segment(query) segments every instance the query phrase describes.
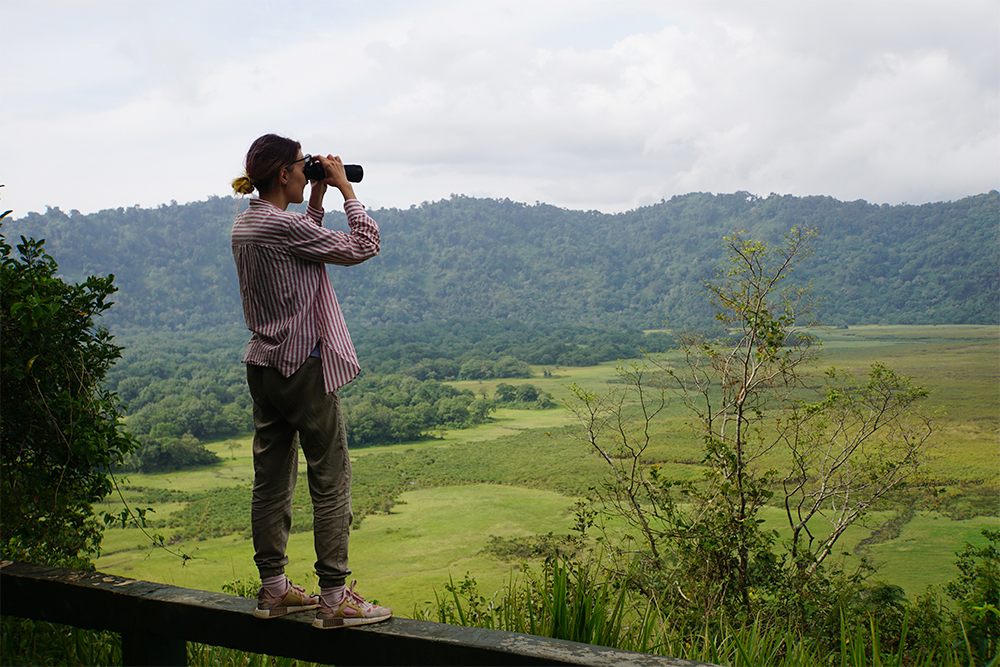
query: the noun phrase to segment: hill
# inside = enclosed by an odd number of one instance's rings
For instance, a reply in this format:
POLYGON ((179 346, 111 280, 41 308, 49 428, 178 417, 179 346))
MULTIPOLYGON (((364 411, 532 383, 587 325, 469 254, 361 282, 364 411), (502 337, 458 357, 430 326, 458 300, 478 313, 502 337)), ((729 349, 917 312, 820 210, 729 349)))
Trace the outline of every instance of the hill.
MULTIPOLYGON (((701 284, 721 257, 720 238, 740 229, 762 239, 777 240, 793 225, 819 227, 815 257, 801 268, 800 280, 814 282, 816 295, 825 298, 825 324, 986 324, 1000 321, 997 295, 1000 291, 1000 193, 993 191, 952 202, 893 206, 840 201, 827 197, 757 196, 744 192, 729 194, 692 193, 621 214, 573 211, 547 205, 458 197, 408 208, 370 211, 383 230, 383 254, 358 268, 330 268, 339 299, 352 326, 402 325, 458 318, 486 318, 532 324, 656 328, 664 323, 698 325, 707 319, 701 284)), ((211 328, 243 328, 228 233, 235 215, 244 202, 233 198, 211 198, 205 201, 147 209, 122 208, 85 215, 52 208, 5 223, 4 234, 13 241, 20 235, 45 238, 65 277, 76 281, 89 274, 115 274, 120 293, 105 321, 114 329, 148 328, 195 331, 211 328)), ((326 225, 345 228, 342 212, 329 211, 326 225)))

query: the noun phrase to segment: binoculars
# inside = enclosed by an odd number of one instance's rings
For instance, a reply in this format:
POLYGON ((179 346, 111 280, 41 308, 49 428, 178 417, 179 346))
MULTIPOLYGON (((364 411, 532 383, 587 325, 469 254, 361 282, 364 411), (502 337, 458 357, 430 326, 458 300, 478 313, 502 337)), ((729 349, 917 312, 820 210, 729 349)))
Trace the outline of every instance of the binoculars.
MULTIPOLYGON (((304 167, 304 175, 311 181, 316 181, 321 180, 326 177, 324 167, 317 157, 310 156, 306 156, 304 167)), ((352 183, 357 183, 362 181, 364 173, 361 165, 349 164, 344 165, 347 180, 352 183)))

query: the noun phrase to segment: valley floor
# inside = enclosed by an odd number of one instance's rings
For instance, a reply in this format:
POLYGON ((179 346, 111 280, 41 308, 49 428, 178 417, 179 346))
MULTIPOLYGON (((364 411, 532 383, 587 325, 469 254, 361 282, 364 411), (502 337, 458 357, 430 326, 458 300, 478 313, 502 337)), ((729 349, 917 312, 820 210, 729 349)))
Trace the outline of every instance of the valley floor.
MULTIPOLYGON (((356 479, 387 473, 386 461, 407 472, 406 490, 383 512, 366 515, 352 534, 351 560, 360 592, 406 616, 431 606, 449 581, 473 576, 486 596, 519 574, 520 561, 502 559, 484 551, 492 537, 510 538, 569 533, 574 521, 574 502, 601 479, 601 465, 573 435, 571 413, 561 409, 498 412, 494 421, 471 430, 440 433, 438 439, 354 451, 356 479)), ((1000 330, 989 326, 855 327, 823 332, 826 354, 825 365, 861 372, 877 359, 931 389, 930 407, 939 411, 933 459, 926 476, 939 490, 937 504, 913 507, 901 522, 894 512, 874 513, 864 526, 854 526, 841 544, 850 564, 866 554, 879 565, 879 578, 904 587, 911 599, 955 576, 955 554, 965 542, 982 543, 982 528, 1000 528, 998 484, 1000 389, 1000 330)), ((155 547, 136 529, 107 528, 97 567, 101 572, 218 592, 226 582, 256 578, 251 544, 245 532, 173 542, 169 516, 182 510, 184 502, 135 504, 150 507, 171 552, 155 547), (174 554, 191 555, 187 562, 174 554)), ((245 488, 245 525, 249 526, 250 437, 244 437, 239 448, 210 445, 223 461, 205 468, 160 475, 129 475, 129 488, 166 489, 194 494, 223 487, 245 488)), ((538 370, 530 382, 559 399, 567 398, 570 382, 600 390, 614 370, 615 363, 592 367, 549 369, 551 377, 538 370)), ((683 431, 680 419, 665 426, 658 456, 681 468, 699 459, 698 444, 683 431)), ((289 544, 289 576, 297 583, 315 589, 311 532, 294 533, 289 544)), ((491 395, 497 382, 466 381, 453 384, 491 395)), ((139 491, 124 492, 132 504, 143 496, 139 491)), ((118 512, 122 503, 109 500, 105 509, 118 512)))

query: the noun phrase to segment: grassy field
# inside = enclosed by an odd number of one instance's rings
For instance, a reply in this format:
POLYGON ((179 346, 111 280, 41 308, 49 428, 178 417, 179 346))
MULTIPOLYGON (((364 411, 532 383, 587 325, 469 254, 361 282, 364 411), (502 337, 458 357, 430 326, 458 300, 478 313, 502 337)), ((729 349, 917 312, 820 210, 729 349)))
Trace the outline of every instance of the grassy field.
MULTIPOLYGON (((391 514, 367 517, 362 529, 352 533, 351 558, 359 593, 393 607, 396 612, 409 617, 414 609, 429 607, 451 577, 461 580, 466 573, 472 573, 485 591, 498 590, 520 564, 494 559, 482 554, 490 536, 519 537, 554 531, 566 534, 572 521, 572 500, 561 493, 496 485, 476 485, 439 488, 407 492, 391 514)), ((177 557, 157 548, 109 553, 98 561, 100 571, 190 588, 218 591, 226 580, 257 578, 251 543, 242 537, 232 536, 174 545, 194 558, 182 564, 177 557)), ((289 545, 290 563, 287 573, 292 580, 314 589, 312 533, 293 533, 289 545)), ((135 530, 108 530, 105 547, 110 552, 116 548, 129 549, 136 547, 135 530)))
MULTIPOLYGON (((500 410, 493 422, 477 428, 440 433, 438 439, 353 451, 356 488, 390 469, 403 479, 398 500, 386 513, 368 514, 352 534, 351 560, 361 593, 391 606, 402 616, 429 605, 448 581, 471 572, 487 595, 515 574, 518 564, 483 553, 492 535, 507 538, 569 532, 575 499, 601 480, 601 464, 573 436, 573 416, 565 410, 500 410)), ((1000 336, 997 327, 979 326, 859 327, 822 332, 826 353, 822 368, 834 366, 861 374, 877 359, 932 390, 929 407, 939 412, 929 475, 948 502, 936 507, 919 507, 895 537, 869 546, 864 552, 880 564, 880 577, 904 587, 912 597, 954 576, 954 553, 966 541, 979 542, 982 527, 1000 527, 998 488, 1000 393, 1000 336)), ((177 542, 170 549, 193 556, 185 562, 161 549, 146 548, 148 541, 136 530, 108 529, 98 569, 125 576, 214 591, 230 580, 256 577, 250 542, 241 534, 177 542)), ((130 476, 130 486, 193 493, 233 486, 246 488, 245 522, 249 523, 250 437, 232 452, 221 443, 211 445, 224 460, 214 466, 180 473, 130 476)), ((699 443, 683 427, 683 417, 674 412, 663 424, 653 454, 679 471, 697 474, 690 462, 700 459, 699 443)), ((598 390, 605 387, 616 363, 584 368, 550 368, 527 381, 563 400, 571 383, 598 390)), ((291 579, 314 588, 311 532, 294 533, 289 546, 291 579)), ((878 512, 843 538, 842 546, 856 562, 855 548, 894 514, 878 512)), ((184 502, 152 502, 157 520, 168 519, 184 506, 184 502)), ((454 384, 491 397, 497 383, 469 381, 454 384)), ((775 509, 765 517, 779 526, 780 516, 775 509)), ((169 539, 172 531, 162 527, 157 529, 169 539)), ((132 502, 142 496, 126 491, 132 502)))

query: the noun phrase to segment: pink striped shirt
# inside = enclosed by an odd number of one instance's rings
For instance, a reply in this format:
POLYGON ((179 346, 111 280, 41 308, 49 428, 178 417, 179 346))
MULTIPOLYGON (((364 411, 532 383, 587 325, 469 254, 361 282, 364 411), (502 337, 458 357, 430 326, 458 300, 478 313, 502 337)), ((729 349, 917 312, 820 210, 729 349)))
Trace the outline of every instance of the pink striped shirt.
POLYGON ((238 274, 243 311, 247 326, 252 333, 243 358, 245 363, 277 368, 286 378, 298 370, 318 343, 323 367, 325 390, 331 392, 353 380, 360 371, 356 353, 326 269, 326 264, 355 265, 377 255, 380 249, 379 228, 358 200, 347 200, 344 205, 351 233, 322 228, 323 211, 308 206, 306 214, 284 211, 265 200, 251 199, 247 210, 238 216, 232 228, 232 248, 238 274))

